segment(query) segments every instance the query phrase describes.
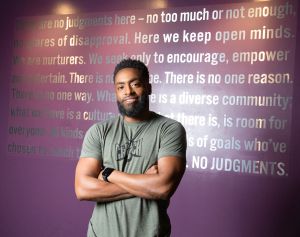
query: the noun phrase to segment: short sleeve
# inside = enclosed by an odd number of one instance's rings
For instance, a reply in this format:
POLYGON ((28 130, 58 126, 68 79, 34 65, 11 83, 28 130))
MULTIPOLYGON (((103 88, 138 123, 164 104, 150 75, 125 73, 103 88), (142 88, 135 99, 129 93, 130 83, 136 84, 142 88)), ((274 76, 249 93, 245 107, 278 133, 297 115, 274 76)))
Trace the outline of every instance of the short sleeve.
POLYGON ((85 157, 90 157, 95 158, 99 160, 102 159, 101 144, 100 130, 98 126, 95 124, 88 129, 84 137, 84 139, 82 145, 80 157, 82 158, 85 157))
POLYGON ((172 123, 162 127, 161 135, 160 148, 159 152, 158 157, 159 158, 167 156, 176 156, 185 158, 186 156, 187 143, 186 138, 186 132, 183 126, 178 122, 174 122, 172 123))

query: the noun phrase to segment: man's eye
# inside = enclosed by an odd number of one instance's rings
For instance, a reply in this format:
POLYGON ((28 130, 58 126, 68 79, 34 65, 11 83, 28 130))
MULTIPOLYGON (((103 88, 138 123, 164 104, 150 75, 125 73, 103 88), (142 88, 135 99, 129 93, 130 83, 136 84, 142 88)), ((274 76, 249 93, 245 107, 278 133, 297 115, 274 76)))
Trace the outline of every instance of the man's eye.
POLYGON ((132 87, 138 87, 142 84, 138 82, 134 82, 136 83, 132 83, 131 86, 132 87))
POLYGON ((124 86, 120 86, 116 88, 119 90, 123 90, 124 88, 124 86))

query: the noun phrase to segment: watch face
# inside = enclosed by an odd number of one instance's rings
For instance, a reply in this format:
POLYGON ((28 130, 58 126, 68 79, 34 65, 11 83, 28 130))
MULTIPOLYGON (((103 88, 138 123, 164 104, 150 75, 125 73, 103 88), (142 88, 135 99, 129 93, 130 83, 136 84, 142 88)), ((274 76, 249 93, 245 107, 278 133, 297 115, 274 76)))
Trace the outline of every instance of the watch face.
POLYGON ((111 168, 109 168, 108 167, 104 169, 102 174, 103 178, 106 182, 109 182, 107 178, 108 178, 108 176, 115 170, 111 168))

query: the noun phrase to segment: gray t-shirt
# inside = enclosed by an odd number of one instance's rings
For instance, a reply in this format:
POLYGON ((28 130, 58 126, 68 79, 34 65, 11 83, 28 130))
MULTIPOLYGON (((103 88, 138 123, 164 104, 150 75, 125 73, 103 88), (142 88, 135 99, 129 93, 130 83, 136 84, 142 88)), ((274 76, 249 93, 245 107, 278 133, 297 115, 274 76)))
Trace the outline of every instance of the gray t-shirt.
MULTIPOLYGON (((91 157, 101 160, 102 165, 133 174, 142 174, 162 157, 169 156, 175 156, 179 159, 185 159, 186 153, 186 135, 185 130, 179 122, 154 113, 148 121, 133 123, 126 123, 121 115, 101 123, 94 124, 87 132, 84 139, 80 157, 91 157)), ((171 228, 169 218, 166 212, 170 201, 158 200, 152 200, 137 197, 118 201, 102 203, 96 203, 89 226, 88 233, 88 237, 166 237, 170 235, 171 228)))

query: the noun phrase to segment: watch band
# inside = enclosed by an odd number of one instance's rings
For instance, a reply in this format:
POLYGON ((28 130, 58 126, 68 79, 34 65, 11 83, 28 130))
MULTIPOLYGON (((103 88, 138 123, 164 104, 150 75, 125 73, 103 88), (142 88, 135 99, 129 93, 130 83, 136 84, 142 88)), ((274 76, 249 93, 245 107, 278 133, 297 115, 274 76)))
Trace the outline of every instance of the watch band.
POLYGON ((105 167, 102 173, 103 180, 107 182, 109 182, 108 178, 109 176, 114 170, 113 168, 105 167))

